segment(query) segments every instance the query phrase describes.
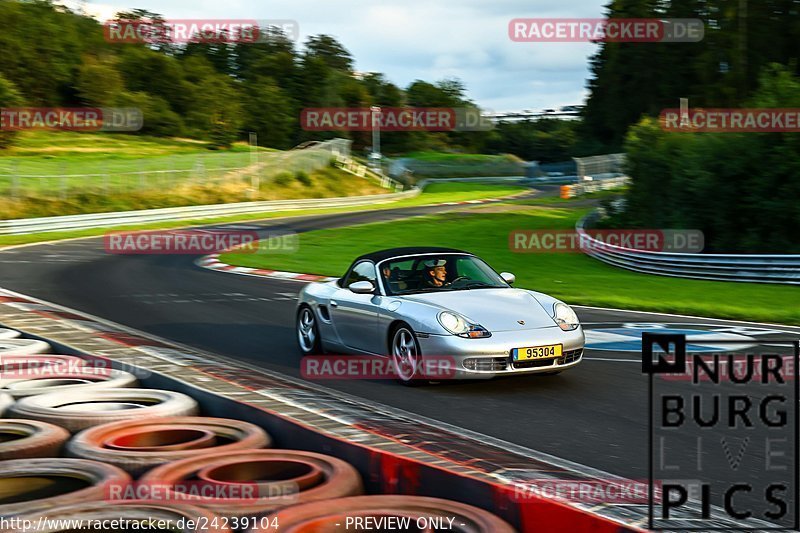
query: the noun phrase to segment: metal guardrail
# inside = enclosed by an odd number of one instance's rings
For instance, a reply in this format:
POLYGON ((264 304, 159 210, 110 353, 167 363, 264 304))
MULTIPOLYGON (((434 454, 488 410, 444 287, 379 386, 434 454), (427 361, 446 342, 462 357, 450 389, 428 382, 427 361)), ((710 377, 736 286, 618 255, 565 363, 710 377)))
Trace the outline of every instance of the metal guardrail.
POLYGON ((287 211, 311 208, 344 207, 386 203, 408 197, 414 197, 420 193, 420 188, 402 192, 361 196, 312 199, 247 202, 223 204, 105 213, 96 213, 38 218, 18 219, 0 221, 0 235, 13 235, 99 228, 167 221, 184 221, 241 214, 262 213, 273 211, 287 211))
POLYGON ((623 175, 611 174, 594 177, 590 180, 585 179, 581 179, 576 183, 565 185, 566 189, 562 188, 562 194, 566 193, 566 197, 572 197, 588 193, 598 192, 604 190, 608 190, 626 186, 630 183, 630 178, 623 175))
POLYGON ((604 243, 589 236, 585 229, 587 223, 593 220, 596 214, 592 214, 579 221, 576 228, 582 242, 587 244, 583 249, 586 254, 608 264, 636 272, 676 277, 709 280, 800 285, 800 255, 699 254, 645 251, 627 248, 604 243))

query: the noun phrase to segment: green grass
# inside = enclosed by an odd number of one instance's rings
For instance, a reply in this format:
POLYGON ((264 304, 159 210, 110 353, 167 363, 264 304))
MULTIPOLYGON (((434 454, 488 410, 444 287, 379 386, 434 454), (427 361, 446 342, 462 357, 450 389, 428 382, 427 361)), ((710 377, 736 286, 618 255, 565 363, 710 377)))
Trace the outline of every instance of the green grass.
POLYGON ((392 208, 401 207, 409 207, 448 202, 456 202, 505 197, 529 191, 525 188, 506 184, 464 183, 452 182, 450 183, 431 183, 425 188, 424 192, 416 197, 402 200, 392 204, 392 208))
POLYGON ((528 189, 517 187, 459 183, 430 184, 419 196, 382 204, 337 208, 312 209, 289 211, 279 211, 190 220, 123 226, 116 226, 112 228, 96 228, 84 230, 18 235, 0 236, 0 247, 5 246, 96 236, 102 235, 111 229, 115 231, 161 229, 169 229, 192 226, 270 219, 274 218, 329 214, 347 212, 402 208, 433 204, 449 201, 463 201, 507 196, 526 191, 528 189))
POLYGON ((461 212, 339 229, 324 230, 300 234, 298 254, 271 256, 229 253, 222 256, 225 262, 238 265, 328 275, 341 275, 355 256, 378 249, 414 245, 450 246, 471 251, 486 259, 496 270, 515 272, 518 286, 549 293, 570 303, 586 305, 800 325, 800 288, 788 286, 688 280, 634 273, 615 268, 583 255, 567 253, 543 254, 519 254, 509 250, 509 232, 520 229, 569 229, 589 210, 554 206, 530 207, 510 212, 461 212))

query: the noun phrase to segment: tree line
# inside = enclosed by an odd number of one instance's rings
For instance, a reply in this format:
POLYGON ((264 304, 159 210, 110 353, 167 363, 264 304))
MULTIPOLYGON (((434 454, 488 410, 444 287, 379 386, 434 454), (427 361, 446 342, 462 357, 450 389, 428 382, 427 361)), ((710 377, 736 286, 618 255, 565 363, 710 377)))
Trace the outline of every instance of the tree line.
MULTIPOLYGON (((255 132, 260 146, 285 149, 307 141, 339 136, 353 139, 355 150, 366 150, 371 143, 371 132, 307 132, 302 129, 299 119, 302 109, 312 107, 477 107, 466 95, 467 89, 459 79, 418 80, 399 88, 380 72, 354 73, 354 58, 341 42, 328 35, 310 36, 300 47, 275 27, 264 29, 268 37, 256 43, 227 42, 175 44, 114 43, 105 39, 102 23, 47 0, 0 0, 0 106, 54 106, 131 107, 141 109, 145 118, 141 135, 180 136, 208 140, 213 147, 224 147, 255 132)), ((547 119, 516 124, 501 124, 492 131, 468 132, 394 132, 382 134, 382 151, 389 154, 426 150, 496 153, 511 153, 528 160, 562 161, 598 148, 579 137, 578 123, 547 119)), ((160 22, 164 18, 144 9, 118 13, 117 20, 160 22)), ((15 134, 0 131, 0 148, 11 143, 15 134)))
POLYGON ((707 251, 722 253, 800 253, 800 133, 737 133, 665 131, 657 118, 661 110, 678 108, 681 96, 689 99, 690 108, 800 108, 800 83, 798 61, 800 54, 800 0, 613 0, 607 7, 609 17, 630 18, 654 17, 699 18, 705 22, 705 38, 699 43, 603 43, 591 63, 590 95, 586 105, 582 134, 605 143, 609 151, 623 148, 628 155, 628 172, 633 180, 623 209, 616 209, 606 224, 627 227, 700 229, 704 232, 707 251))
MULTIPOLYGON (((348 134, 339 132, 328 135, 303 131, 298 119, 304 107, 336 107, 403 106, 453 107, 470 105, 461 81, 448 79, 431 83, 418 79, 402 90, 380 73, 353 74, 353 56, 334 38, 327 35, 310 36, 301 48, 275 27, 264 29, 268 36, 257 43, 222 42, 177 44, 116 43, 105 40, 102 23, 47 0, 0 0, 0 97, 0 106, 109 106, 141 108, 145 118, 141 134, 160 136, 183 136, 208 140, 221 147, 247 137, 247 132, 257 132, 260 146, 288 148, 308 140, 348 134)), ((389 149, 421 149, 431 145, 469 142, 455 134, 400 133, 386 139, 389 149)), ((160 15, 143 10, 117 13, 117 19, 164 21, 160 15)), ((351 133, 358 146, 369 142, 369 133, 351 133)), ((7 145, 12 134, 3 131, 7 145)))

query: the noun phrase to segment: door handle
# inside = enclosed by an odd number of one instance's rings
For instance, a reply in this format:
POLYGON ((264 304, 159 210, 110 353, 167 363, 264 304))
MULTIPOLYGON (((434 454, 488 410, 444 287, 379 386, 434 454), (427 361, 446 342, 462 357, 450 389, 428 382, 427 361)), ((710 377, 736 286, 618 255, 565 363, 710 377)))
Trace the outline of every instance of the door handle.
POLYGON ((332 300, 330 302, 330 306, 334 308, 338 307, 338 303, 336 301, 332 300))

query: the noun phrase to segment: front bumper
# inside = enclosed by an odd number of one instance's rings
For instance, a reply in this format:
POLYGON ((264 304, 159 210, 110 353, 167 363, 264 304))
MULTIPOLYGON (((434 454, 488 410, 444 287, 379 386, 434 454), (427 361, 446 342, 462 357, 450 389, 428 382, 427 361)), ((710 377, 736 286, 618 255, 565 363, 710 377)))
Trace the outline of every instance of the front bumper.
POLYGON ((451 378, 456 379, 490 377, 515 374, 542 373, 564 370, 575 366, 582 361, 585 338, 581 327, 573 331, 566 332, 556 327, 519 331, 493 333, 491 337, 482 339, 472 339, 449 335, 416 335, 423 357, 441 357, 454 365, 455 371, 451 378), (562 344, 562 356, 557 358, 517 361, 512 361, 512 350, 516 348, 551 345, 562 344))

